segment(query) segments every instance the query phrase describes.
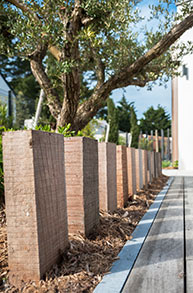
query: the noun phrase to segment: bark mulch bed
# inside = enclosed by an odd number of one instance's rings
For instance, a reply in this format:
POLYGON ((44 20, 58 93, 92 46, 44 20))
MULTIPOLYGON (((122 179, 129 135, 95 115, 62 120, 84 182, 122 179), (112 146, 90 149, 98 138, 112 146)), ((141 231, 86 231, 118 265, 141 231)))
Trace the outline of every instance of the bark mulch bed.
POLYGON ((148 186, 148 190, 143 190, 137 193, 131 201, 128 201, 128 206, 123 209, 118 209, 115 213, 100 212, 100 224, 89 238, 86 238, 80 234, 78 235, 70 235, 69 240, 70 246, 67 252, 63 257, 60 264, 55 266, 47 274, 45 279, 36 284, 32 282, 23 284, 23 288, 19 289, 12 286, 8 283, 8 274, 7 251, 6 220, 5 211, 2 205, 0 209, 0 292, 27 292, 31 293, 38 292, 44 293, 45 292, 92 292, 96 286, 102 279, 103 275, 109 271, 119 252, 127 240, 131 239, 131 235, 140 220, 154 200, 156 195, 162 190, 169 177, 165 176, 163 176, 158 179, 154 180, 152 184, 148 186))

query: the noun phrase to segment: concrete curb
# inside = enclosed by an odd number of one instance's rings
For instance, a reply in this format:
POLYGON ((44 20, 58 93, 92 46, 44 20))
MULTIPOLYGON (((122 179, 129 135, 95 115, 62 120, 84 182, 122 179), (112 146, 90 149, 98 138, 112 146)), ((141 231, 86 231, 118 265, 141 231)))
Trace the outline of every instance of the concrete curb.
POLYGON ((112 267, 110 272, 104 276, 102 280, 97 286, 93 292, 96 293, 120 293, 123 288, 128 277, 132 269, 138 255, 141 249, 151 227, 153 223, 161 205, 164 198, 167 193, 170 186, 173 180, 173 177, 170 177, 166 185, 163 189, 157 196, 154 202, 150 207, 146 214, 145 214, 132 234, 132 239, 128 240, 118 255, 119 259, 115 261, 112 267))

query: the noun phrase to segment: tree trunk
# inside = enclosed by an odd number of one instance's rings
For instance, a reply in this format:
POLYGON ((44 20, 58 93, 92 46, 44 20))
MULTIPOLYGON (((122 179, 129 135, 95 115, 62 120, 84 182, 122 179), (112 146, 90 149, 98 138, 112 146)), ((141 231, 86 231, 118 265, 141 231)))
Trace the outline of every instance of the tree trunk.
POLYGON ((44 70, 42 65, 41 60, 39 60, 33 56, 32 56, 30 61, 31 69, 33 74, 40 86, 44 91, 47 98, 47 103, 51 114, 56 120, 60 114, 61 110, 61 105, 59 97, 57 93, 53 87, 47 75, 44 70))
POLYGON ((63 103, 62 108, 60 114, 57 119, 57 129, 59 126, 63 126, 67 123, 71 123, 71 128, 73 128, 74 124, 74 120, 76 115, 80 96, 80 81, 79 74, 77 69, 73 69, 72 72, 68 73, 63 76, 63 84, 64 92, 63 103))

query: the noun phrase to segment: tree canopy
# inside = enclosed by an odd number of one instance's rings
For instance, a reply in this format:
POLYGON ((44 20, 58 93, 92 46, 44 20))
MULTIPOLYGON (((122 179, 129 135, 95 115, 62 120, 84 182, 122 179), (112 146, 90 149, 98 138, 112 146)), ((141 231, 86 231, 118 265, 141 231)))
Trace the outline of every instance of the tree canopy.
POLYGON ((155 130, 159 130, 163 129, 166 137, 167 135, 167 129, 171 127, 171 121, 170 116, 162 106, 158 105, 157 110, 156 108, 155 110, 153 106, 149 107, 147 111, 143 113, 144 119, 143 117, 140 121, 140 128, 144 134, 147 132, 149 135, 152 129, 154 132, 155 130))
POLYGON ((16 55, 29 60, 33 74, 46 95, 47 102, 51 115, 57 120, 57 127, 62 126, 66 123, 71 123, 72 129, 77 131, 86 125, 104 104, 112 91, 118 88, 134 85, 142 87, 159 79, 162 80, 167 76, 173 75, 179 65, 182 55, 189 52, 188 46, 177 44, 178 54, 173 54, 175 47, 171 47, 180 37, 184 32, 193 26, 193 12, 190 4, 182 3, 181 16, 172 14, 170 7, 175 0, 160 0, 158 5, 152 5, 150 19, 158 19, 157 31, 140 26, 142 19, 139 9, 140 0, 119 0, 70 0, 66 1, 60 0, 2 0, 0 4, 0 53, 8 55, 12 57, 16 55), (54 57, 51 66, 47 65, 49 59, 48 52, 54 57), (176 24, 172 27, 174 20, 176 24))
POLYGON ((4 76, 5 78, 9 79, 9 83, 17 96, 16 101, 16 123, 14 127, 19 128, 24 126, 24 120, 30 118, 34 116, 35 110, 35 101, 39 94, 40 88, 33 75, 30 68, 30 64, 28 60, 23 60, 17 56, 13 58, 8 58, 4 55, 0 55, 0 71, 4 76))
POLYGON ((138 144, 140 129, 138 125, 138 122, 135 108, 133 105, 131 109, 130 120, 131 127, 130 131, 132 136, 132 140, 131 145, 133 147, 138 148, 138 144))
POLYGON ((108 98, 107 101, 108 113, 108 117, 107 117, 110 129, 109 130, 109 134, 108 141, 114 143, 118 144, 119 134, 118 117, 118 112, 112 99, 110 98, 108 98))
POLYGON ((133 108, 133 102, 131 102, 129 103, 126 99, 124 95, 120 101, 119 100, 119 105, 117 106, 119 122, 119 130, 123 131, 124 132, 130 132, 131 125, 130 121, 131 117, 131 108, 133 108))

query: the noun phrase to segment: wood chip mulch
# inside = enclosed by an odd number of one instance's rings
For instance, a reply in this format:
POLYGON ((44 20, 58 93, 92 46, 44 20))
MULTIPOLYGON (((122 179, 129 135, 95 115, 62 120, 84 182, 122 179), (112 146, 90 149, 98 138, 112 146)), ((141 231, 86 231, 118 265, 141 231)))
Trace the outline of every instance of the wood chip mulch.
POLYGON ((69 240, 70 246, 67 252, 63 257, 60 264, 53 267, 47 274, 45 278, 38 283, 25 283, 22 288, 18 289, 9 284, 8 279, 7 247, 6 222, 5 210, 3 204, 0 208, 0 292, 24 292, 29 293, 42 292, 40 293, 49 292, 93 292, 94 289, 101 280, 105 273, 109 272, 113 262, 118 258, 117 255, 127 240, 131 239, 131 235, 142 217, 146 212, 154 200, 156 195, 162 190, 168 179, 165 175, 156 179, 149 185, 147 190, 142 190, 135 195, 132 200, 128 201, 128 206, 113 213, 100 211, 100 225, 95 229, 94 233, 87 238, 82 235, 70 235, 69 240))

